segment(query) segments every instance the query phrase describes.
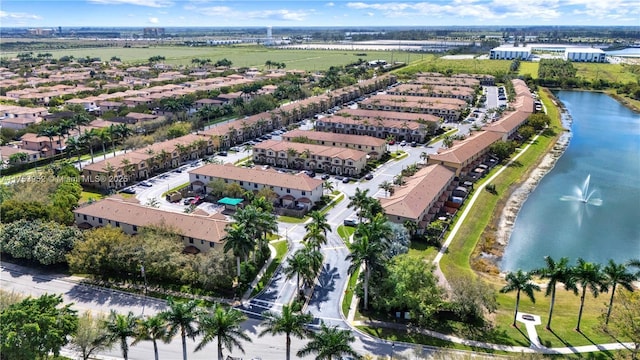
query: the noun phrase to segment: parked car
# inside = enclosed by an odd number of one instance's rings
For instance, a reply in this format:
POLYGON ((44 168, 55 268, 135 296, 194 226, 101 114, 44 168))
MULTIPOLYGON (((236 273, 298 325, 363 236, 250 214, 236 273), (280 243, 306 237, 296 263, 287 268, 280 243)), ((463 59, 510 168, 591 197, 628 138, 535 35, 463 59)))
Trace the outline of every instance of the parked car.
POLYGON ((414 142, 411 142, 410 146, 413 147, 417 147, 417 142, 413 141, 414 142))
POLYGON ((390 145, 394 145, 395 143, 395 141, 393 140, 391 140, 387 143, 390 145))
POLYGON ((369 173, 364 176, 364 177, 366 180, 370 180, 373 179, 373 174, 369 173))
POLYGON ((127 194, 134 194, 136 193, 135 189, 131 188, 126 188, 121 191, 121 192, 127 194))
POLYGON ((321 179, 323 180, 327 180, 330 179, 330 175, 329 174, 326 174, 322 175, 321 179))
POLYGON ((345 184, 350 182, 350 178, 348 177, 344 177, 342 180, 343 184, 344 182, 345 184))
POLYGON ((141 186, 147 187, 151 187, 153 186, 150 182, 144 181, 138 184, 141 186))
POLYGON ((345 226, 349 226, 353 227, 357 226, 357 221, 353 219, 345 219, 343 222, 343 223, 345 226))
POLYGON ((221 151, 216 155, 222 156, 226 156, 228 155, 226 151, 221 151))
POLYGON ((402 140, 400 143, 400 146, 406 146, 407 145, 406 141, 402 140))

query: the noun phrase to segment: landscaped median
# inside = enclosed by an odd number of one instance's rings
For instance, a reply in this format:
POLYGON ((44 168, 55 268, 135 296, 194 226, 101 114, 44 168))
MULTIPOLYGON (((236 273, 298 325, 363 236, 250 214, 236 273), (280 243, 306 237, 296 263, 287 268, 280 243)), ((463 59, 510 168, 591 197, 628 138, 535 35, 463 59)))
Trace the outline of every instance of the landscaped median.
POLYGON ((279 267, 288 251, 288 243, 286 239, 275 241, 270 242, 270 245, 274 247, 276 251, 275 257, 269 265, 264 273, 261 278, 253 289, 250 296, 253 297, 260 293, 270 281, 277 268, 279 267))

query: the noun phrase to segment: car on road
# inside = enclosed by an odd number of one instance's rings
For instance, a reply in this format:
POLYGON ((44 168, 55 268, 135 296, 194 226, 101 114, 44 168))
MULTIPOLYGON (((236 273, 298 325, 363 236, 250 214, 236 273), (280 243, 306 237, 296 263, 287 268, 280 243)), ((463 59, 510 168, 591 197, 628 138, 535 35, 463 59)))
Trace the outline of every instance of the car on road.
POLYGON ((126 188, 121 191, 121 192, 127 194, 134 194, 136 193, 135 189, 131 188, 126 188))
POLYGON ((330 179, 330 175, 329 174, 325 174, 321 176, 321 179, 324 180, 328 180, 330 179))
POLYGON ((344 182, 345 184, 350 182, 350 178, 348 177, 344 177, 342 180, 343 184, 344 182))
POLYGON ((147 187, 151 187, 153 186, 150 182, 146 181, 144 181, 138 184, 141 186, 147 187))
POLYGON ((406 146, 407 145, 406 141, 402 140, 400 143, 400 146, 406 146))
POLYGON ((417 142, 414 141, 410 143, 410 146, 413 147, 417 147, 417 142))
POLYGON ((373 179, 373 174, 369 173, 365 175, 364 178, 364 179, 369 180, 373 179))
POLYGON ((395 141, 393 140, 391 140, 387 143, 390 145, 394 145, 395 143, 395 141))
POLYGON ((357 220, 348 218, 343 221, 343 225, 348 226, 354 227, 357 226, 357 220))
POLYGON ((221 151, 216 155, 221 156, 226 156, 228 155, 226 151, 221 151))

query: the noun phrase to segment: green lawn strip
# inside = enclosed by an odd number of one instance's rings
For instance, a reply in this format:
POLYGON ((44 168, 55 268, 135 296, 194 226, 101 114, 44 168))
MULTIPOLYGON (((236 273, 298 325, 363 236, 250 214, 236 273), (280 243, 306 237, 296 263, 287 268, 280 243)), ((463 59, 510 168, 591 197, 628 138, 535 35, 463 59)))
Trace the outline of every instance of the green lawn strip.
POLYGON ((282 215, 278 217, 278 221, 280 222, 297 224, 302 223, 303 223, 309 218, 307 217, 299 218, 288 216, 287 216, 282 215))
POLYGON ((376 337, 390 341, 395 341, 425 345, 450 349, 482 352, 494 354, 507 355, 514 354, 512 353, 496 350, 472 347, 444 340, 416 332, 398 330, 386 328, 366 326, 356 326, 359 330, 376 337))
POLYGON ((328 212, 328 211, 335 207, 339 202, 343 200, 345 196, 343 193, 339 193, 339 195, 333 199, 332 200, 329 204, 319 211, 323 214, 329 213, 328 212))
POLYGON ((163 198, 167 195, 176 192, 178 192, 183 189, 189 186, 190 184, 190 182, 186 182, 186 183, 180 185, 169 190, 165 192, 161 195, 163 198))
MULTIPOLYGON (((408 332, 385 328, 366 326, 357 326, 357 329, 372 336, 390 341, 395 341, 418 344, 456 350, 470 351, 486 353, 496 355, 510 356, 514 358, 523 358, 521 354, 516 353, 468 346, 444 340, 415 332, 408 332)), ((573 359, 585 359, 602 360, 614 358, 614 352, 606 351, 599 351, 599 352, 564 355, 545 355, 544 358, 573 359)), ((631 353, 627 351, 623 351, 622 355, 631 353)))
POLYGON ((251 160, 252 159, 252 155, 248 155, 250 156, 245 157, 234 162, 234 165, 239 166, 246 162, 251 160))
POLYGON ((256 295, 263 290, 270 280, 278 266, 281 264, 287 252, 288 248, 288 242, 285 240, 278 241, 273 241, 269 243, 276 249, 276 256, 267 269, 252 291, 251 295, 252 297, 256 295))
POLYGON ((347 288, 345 291, 345 295, 343 299, 342 306, 342 310, 344 317, 348 317, 350 308, 353 300, 353 296, 355 292, 357 282, 359 274, 359 270, 350 275, 347 288))
POLYGON ((428 142, 429 145, 433 144, 443 139, 444 139, 445 136, 449 136, 459 131, 458 130, 457 128, 453 128, 449 130, 448 130, 442 134, 441 134, 436 137, 432 139, 428 142))
POLYGON ((416 257, 422 259, 426 261, 432 261, 438 253, 438 249, 432 246, 427 245, 425 242, 419 241, 412 241, 409 248, 408 252, 409 256, 416 257))
POLYGON ((348 243, 348 241, 351 235, 355 232, 355 228, 353 227, 341 225, 337 227, 337 231, 338 235, 342 238, 345 243, 348 243))

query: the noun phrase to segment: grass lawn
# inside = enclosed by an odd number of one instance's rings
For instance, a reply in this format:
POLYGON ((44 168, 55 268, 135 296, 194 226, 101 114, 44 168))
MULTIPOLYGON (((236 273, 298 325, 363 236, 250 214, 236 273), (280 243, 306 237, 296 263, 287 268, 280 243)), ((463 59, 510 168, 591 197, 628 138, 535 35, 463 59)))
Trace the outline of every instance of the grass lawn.
POLYGON ((283 216, 283 215, 278 217, 278 221, 287 223, 291 223, 296 224, 303 223, 309 218, 307 217, 299 218, 288 216, 283 216))
POLYGON ((171 193, 177 192, 189 186, 190 184, 191 183, 187 182, 171 189, 163 193, 162 196, 163 198, 167 195, 171 193))
MULTIPOLYGON (((124 63, 148 63, 148 59, 154 56, 164 56, 166 64, 192 66, 192 58, 208 58, 214 62, 225 58, 231 61, 234 67, 249 67, 266 68, 265 63, 269 60, 274 62, 285 63, 287 69, 296 69, 309 71, 326 70, 330 65, 341 66, 356 62, 360 59, 367 61, 371 60, 382 59, 388 62, 396 61, 411 62, 417 61, 427 56, 417 53, 411 52, 327 50, 300 50, 267 48, 263 46, 247 45, 239 45, 235 46, 197 47, 175 46, 158 46, 125 48, 119 47, 65 49, 61 50, 48 50, 52 57, 57 59, 63 56, 72 56, 76 58, 97 57, 105 61, 114 56, 119 57, 124 63)), ((19 52, 5 52, 2 57, 14 58, 19 52)))
POLYGON ((475 74, 480 73, 487 74, 508 73, 511 62, 510 60, 490 60, 468 59, 445 59, 436 55, 425 55, 424 58, 396 71, 397 75, 410 74, 414 74, 418 72, 435 72, 446 73, 451 70, 454 73, 458 73, 475 74))
POLYGON ((276 249, 276 255, 274 259, 269 266, 260 280, 256 285, 251 294, 252 297, 256 295, 263 290, 266 285, 270 281, 273 274, 277 268, 282 262, 287 252, 288 248, 288 242, 285 240, 278 241, 273 241, 269 243, 276 249))
POLYGON ((357 271, 350 275, 348 284, 342 304, 342 311, 344 316, 347 317, 349 314, 349 310, 351 306, 353 300, 353 296, 355 291, 358 278, 360 272, 357 271))
POLYGON ((519 75, 531 75, 532 78, 536 79, 538 78, 538 74, 539 64, 538 62, 522 61, 521 63, 520 61, 519 75))
POLYGON ((438 249, 432 246, 428 246, 425 242, 416 241, 412 241, 408 253, 410 256, 422 259, 426 261, 432 261, 438 253, 438 249))
POLYGON ((337 227, 337 231, 338 235, 342 238, 345 243, 347 243, 350 237, 355 231, 355 227, 341 225, 337 227))
MULTIPOLYGON (((96 201, 105 198, 105 195, 98 191, 92 190, 83 189, 79 203, 80 204, 86 203, 90 201, 96 201)), ((125 195, 133 196, 134 195, 124 194, 120 194, 124 197, 126 197, 125 195)))

